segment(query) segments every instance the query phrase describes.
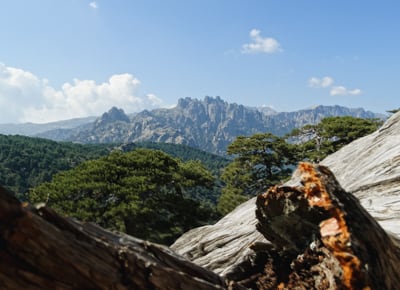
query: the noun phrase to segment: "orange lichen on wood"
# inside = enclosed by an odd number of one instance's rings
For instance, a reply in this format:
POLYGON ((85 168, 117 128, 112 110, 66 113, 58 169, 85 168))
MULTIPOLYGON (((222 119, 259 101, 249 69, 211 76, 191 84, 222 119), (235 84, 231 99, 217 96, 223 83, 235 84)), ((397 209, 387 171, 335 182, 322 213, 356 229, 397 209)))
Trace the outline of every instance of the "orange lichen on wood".
MULTIPOLYGON (((326 210, 329 214, 330 218, 324 220, 319 224, 321 237, 323 243, 333 254, 339 262, 343 270, 343 284, 349 289, 359 289, 359 281, 363 281, 363 273, 361 269, 361 262, 354 253, 351 247, 351 237, 350 232, 346 224, 345 215, 341 209, 336 205, 334 204, 321 180, 320 175, 312 164, 308 163, 300 163, 299 168, 302 174, 302 183, 304 186, 304 192, 311 207, 320 207, 326 210)), ((363 285, 363 289, 371 289, 367 286, 363 285)))

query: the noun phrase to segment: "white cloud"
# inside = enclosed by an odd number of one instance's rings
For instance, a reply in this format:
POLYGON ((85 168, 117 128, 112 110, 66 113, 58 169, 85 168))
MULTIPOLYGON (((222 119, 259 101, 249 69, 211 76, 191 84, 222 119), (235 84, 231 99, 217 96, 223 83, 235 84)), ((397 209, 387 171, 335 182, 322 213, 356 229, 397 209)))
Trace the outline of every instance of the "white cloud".
POLYGON ((282 51, 282 50, 279 43, 276 39, 272 38, 265 38, 261 37, 261 31, 256 29, 252 29, 249 34, 252 41, 251 43, 245 44, 242 46, 242 50, 241 52, 246 54, 267 53, 274 53, 282 51))
POLYGON ((91 8, 96 9, 98 8, 98 6, 96 2, 94 1, 95 2, 91 2, 89 5, 91 8))
POLYGON ((95 115, 100 115, 114 106, 122 108, 128 113, 135 112, 145 109, 150 109, 161 106, 162 100, 152 94, 148 94, 144 96, 138 96, 137 91, 140 85, 140 81, 129 73, 112 75, 106 82, 101 83, 97 83, 93 80, 84 80, 74 79, 72 83, 64 83, 59 90, 51 87, 46 79, 41 79, 30 72, 20 69, 6 66, 0 63, 0 105, 3 109, 0 115, 0 123, 9 122, 47 122, 65 119, 95 115))
POLYGON ((315 77, 310 78, 309 81, 309 86, 313 88, 326 88, 332 86, 334 82, 334 79, 331 77, 327 76, 320 79, 315 77))
POLYGON ((359 95, 363 92, 359 89, 356 89, 350 90, 346 88, 343 86, 335 86, 331 88, 330 93, 331 96, 340 96, 355 95, 359 95))
POLYGON ((326 77, 320 78, 313 77, 309 79, 308 83, 310 88, 330 88, 330 95, 333 96, 341 96, 356 95, 360 95, 362 92, 359 88, 350 90, 341 85, 335 86, 333 86, 335 80, 331 77, 327 76, 326 77))

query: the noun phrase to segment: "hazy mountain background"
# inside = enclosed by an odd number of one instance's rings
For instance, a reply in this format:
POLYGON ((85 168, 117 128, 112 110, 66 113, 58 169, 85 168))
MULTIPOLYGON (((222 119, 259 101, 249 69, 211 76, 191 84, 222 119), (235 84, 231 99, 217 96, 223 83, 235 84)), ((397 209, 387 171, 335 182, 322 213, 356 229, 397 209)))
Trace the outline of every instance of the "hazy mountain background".
POLYGON ((52 130, 57 129, 70 129, 78 127, 82 125, 90 123, 96 120, 98 117, 92 116, 93 117, 80 118, 76 118, 72 119, 40 124, 38 123, 12 123, 0 124, 0 133, 3 134, 32 136, 52 130))

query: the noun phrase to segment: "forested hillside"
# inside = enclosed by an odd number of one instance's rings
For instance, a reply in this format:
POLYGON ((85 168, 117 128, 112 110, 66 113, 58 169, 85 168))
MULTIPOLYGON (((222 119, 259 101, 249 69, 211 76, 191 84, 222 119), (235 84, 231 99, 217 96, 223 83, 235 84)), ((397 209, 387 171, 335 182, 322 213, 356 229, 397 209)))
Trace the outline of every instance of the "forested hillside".
POLYGON ((45 181, 49 181, 55 173, 72 168, 84 161, 100 157, 109 153, 111 148, 110 144, 106 145, 84 145, 60 142, 56 142, 44 139, 21 136, 14 136, 0 135, 0 184, 14 191, 19 197, 23 197, 28 189, 36 186, 45 181))
MULTIPOLYGON (((64 142, 56 142, 45 139, 20 136, 14 136, 0 135, 0 184, 15 192, 20 198, 25 199, 24 195, 28 190, 46 181, 50 181, 52 176, 59 172, 73 168, 84 161, 95 159, 108 154, 113 150, 119 149, 125 152, 138 148, 147 148, 158 149, 180 159, 185 161, 192 160, 200 160, 217 177, 224 166, 228 163, 227 159, 187 146, 172 144, 167 144, 147 142, 122 145, 114 144, 76 144, 64 142)), ((218 194, 215 188, 209 195, 214 197, 209 198, 215 201, 218 194)))

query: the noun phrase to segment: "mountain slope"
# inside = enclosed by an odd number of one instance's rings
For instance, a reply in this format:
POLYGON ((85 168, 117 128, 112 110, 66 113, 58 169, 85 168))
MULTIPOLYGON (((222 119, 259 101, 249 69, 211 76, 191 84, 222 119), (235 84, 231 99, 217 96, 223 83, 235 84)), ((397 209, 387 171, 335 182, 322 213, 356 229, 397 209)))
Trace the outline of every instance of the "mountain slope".
POLYGON ((21 197, 31 188, 43 182, 50 181, 52 176, 61 171, 70 169, 82 162, 91 159, 98 158, 109 153, 113 146, 105 144, 87 145, 67 143, 61 143, 45 139, 22 136, 12 136, 0 135, 0 185, 7 187, 15 192, 21 197))
MULTIPOLYGON (((386 230, 392 232, 400 238, 400 177, 400 112, 394 115, 377 131, 372 134, 359 139, 349 144, 320 162, 329 167, 345 190, 354 194, 368 211, 381 225, 386 230)), ((255 228, 257 221, 255 215, 255 197, 237 208, 214 225, 191 230, 176 241, 172 248, 179 253, 197 264, 221 274, 229 274, 237 264, 248 259, 252 254, 249 246, 258 241, 263 241, 263 237, 255 228)))
POLYGON ((146 110, 130 117, 130 121, 121 109, 117 114, 117 109, 113 108, 89 126, 66 130, 56 130, 45 132, 38 136, 58 140, 64 140, 82 143, 108 143, 112 142, 123 143, 146 141, 181 144, 187 145, 218 154, 225 154, 227 145, 231 143, 240 135, 251 135, 262 132, 270 132, 276 135, 283 135, 289 132, 294 128, 309 124, 315 124, 325 117, 330 116, 350 116, 366 118, 380 117, 374 113, 358 109, 350 109, 338 106, 318 106, 312 109, 283 113, 278 113, 265 108, 252 108, 241 105, 228 103, 220 98, 206 97, 202 100, 188 98, 180 99, 176 107, 169 109, 157 109, 150 111, 146 110), (119 117, 109 117, 116 115, 119 117))

